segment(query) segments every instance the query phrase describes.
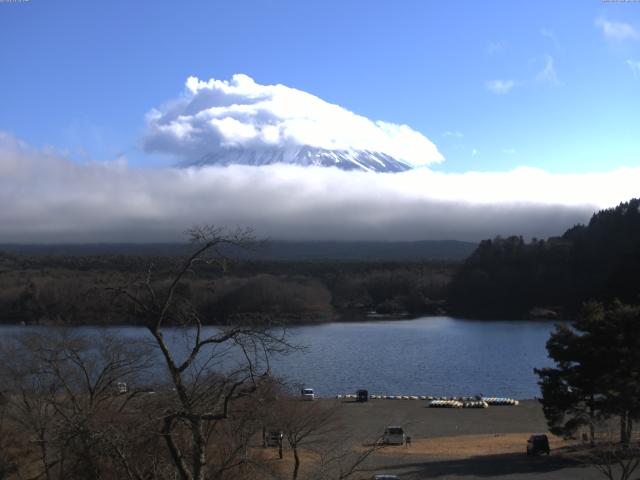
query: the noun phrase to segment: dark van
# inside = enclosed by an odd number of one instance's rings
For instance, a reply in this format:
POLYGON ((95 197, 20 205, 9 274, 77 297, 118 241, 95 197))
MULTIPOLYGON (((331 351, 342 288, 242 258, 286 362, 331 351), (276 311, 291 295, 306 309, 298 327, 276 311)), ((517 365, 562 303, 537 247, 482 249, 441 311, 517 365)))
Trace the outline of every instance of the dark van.
POLYGON ((527 455, 532 456, 544 453, 548 455, 550 454, 550 450, 549 443, 547 435, 534 435, 530 436, 527 442, 527 455))
POLYGON ((356 398, 357 402, 367 402, 369 398, 369 395, 367 390, 365 389, 361 389, 356 391, 356 398))

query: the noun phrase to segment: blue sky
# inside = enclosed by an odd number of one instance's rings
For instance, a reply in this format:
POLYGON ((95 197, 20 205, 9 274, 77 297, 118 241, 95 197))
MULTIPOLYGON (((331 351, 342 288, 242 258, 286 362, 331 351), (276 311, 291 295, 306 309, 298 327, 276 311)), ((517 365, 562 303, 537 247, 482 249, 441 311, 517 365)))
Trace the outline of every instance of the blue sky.
POLYGON ((372 119, 407 124, 434 142, 446 160, 432 168, 445 172, 502 171, 526 164, 554 172, 608 171, 621 166, 640 166, 640 65, 640 10, 640 4, 593 1, 478 2, 266 1, 102 2, 33 0, 23 3, 0 3, 0 129, 38 147, 49 145, 68 151, 71 158, 107 160, 124 153, 133 165, 162 165, 172 160, 144 152, 140 146, 147 112, 180 95, 187 77, 228 79, 235 73, 246 73, 262 84, 281 83, 310 93, 372 119), (489 86, 500 87, 507 92, 494 93, 489 86))
POLYGON ((640 173, 640 3, 597 0, 466 1, 254 0, 150 1, 0 0, 0 204, 12 206, 0 211, 0 242, 174 241, 194 223, 254 226, 260 236, 291 239, 362 240, 480 239, 513 234, 533 237, 557 235, 578 222, 587 222, 594 211, 637 197, 640 173), (350 150, 374 150, 425 167, 394 174, 287 165, 174 168, 179 162, 220 153, 239 145, 259 154, 298 145, 350 150))

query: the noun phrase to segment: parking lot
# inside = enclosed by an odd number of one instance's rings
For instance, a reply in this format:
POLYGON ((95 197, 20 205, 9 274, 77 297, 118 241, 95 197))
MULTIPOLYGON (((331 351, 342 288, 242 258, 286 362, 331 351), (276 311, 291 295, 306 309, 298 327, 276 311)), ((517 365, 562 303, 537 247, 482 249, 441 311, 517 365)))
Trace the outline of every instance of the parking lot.
POLYGON ((547 426, 539 403, 535 401, 523 401, 517 406, 495 406, 484 409, 444 409, 428 408, 426 401, 404 400, 374 400, 364 403, 336 400, 318 400, 336 405, 354 449, 380 436, 385 427, 392 425, 402 426, 411 439, 411 446, 389 446, 378 452, 368 461, 364 478, 375 473, 391 473, 399 475, 401 479, 483 479, 498 478, 506 480, 543 478, 548 479, 600 479, 602 475, 593 468, 574 460, 566 452, 573 445, 550 435, 551 454, 533 457, 526 456, 526 441, 531 434, 547 432, 547 426))

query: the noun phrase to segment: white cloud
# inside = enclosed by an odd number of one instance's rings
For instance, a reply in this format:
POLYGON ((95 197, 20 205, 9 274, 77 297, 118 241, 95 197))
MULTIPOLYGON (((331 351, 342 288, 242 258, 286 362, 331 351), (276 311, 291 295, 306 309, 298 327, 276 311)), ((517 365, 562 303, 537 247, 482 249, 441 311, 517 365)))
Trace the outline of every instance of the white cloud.
POLYGON ((139 169, 128 167, 125 161, 78 164, 52 151, 36 150, 8 135, 0 133, 0 204, 11 207, 0 209, 0 242, 49 242, 170 241, 181 240, 183 231, 194 223, 212 222, 231 226, 240 225, 255 226, 259 235, 276 239, 405 240, 450 238, 472 240, 511 234, 540 237, 559 234, 577 222, 586 222, 595 209, 613 206, 636 195, 640 177, 640 168, 622 169, 606 173, 574 174, 553 174, 530 168, 520 168, 507 172, 472 172, 456 174, 420 169, 394 174, 347 172, 332 168, 277 165, 261 167, 234 166, 226 167, 139 169))
POLYGON ((444 137, 450 137, 461 138, 464 136, 461 132, 457 131, 446 131, 441 135, 444 137))
POLYGON ((544 27, 540 29, 540 33, 543 37, 547 38, 553 43, 556 48, 559 48, 559 42, 556 35, 554 31, 544 27))
POLYGON ((600 16, 595 22, 596 26, 601 29, 604 35, 607 39, 617 41, 632 40, 636 40, 640 39, 640 31, 630 24, 621 22, 612 22, 600 16))
POLYGON ((640 78, 640 61, 628 59, 626 62, 627 66, 628 65, 632 72, 635 78, 640 78))
POLYGON ((229 81, 212 79, 203 81, 191 76, 186 82, 186 91, 178 98, 148 113, 144 144, 147 151, 173 154, 187 160, 197 160, 204 155, 222 153, 228 148, 243 147, 258 149, 278 147, 284 149, 301 145, 340 150, 368 150, 382 152, 415 165, 425 165, 440 162, 443 158, 437 148, 428 138, 408 126, 381 121, 374 121, 300 90, 281 85, 260 85, 247 75, 237 74, 229 81))
POLYGON ((536 81, 540 83, 545 83, 553 85, 558 85, 559 83, 556 72, 554 64, 554 59, 550 55, 546 55, 543 68, 537 73, 536 77, 536 81))
POLYGON ((486 88, 491 92, 495 94, 505 94, 509 93, 512 88, 516 85, 515 81, 511 80, 492 80, 485 83, 486 88))

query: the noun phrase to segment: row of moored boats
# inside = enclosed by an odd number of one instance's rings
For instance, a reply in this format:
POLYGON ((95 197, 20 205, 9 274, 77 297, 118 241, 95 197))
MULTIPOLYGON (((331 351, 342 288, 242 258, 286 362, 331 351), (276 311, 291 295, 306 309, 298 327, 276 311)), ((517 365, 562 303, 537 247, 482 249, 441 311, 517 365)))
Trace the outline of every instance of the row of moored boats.
MULTIPOLYGON (((519 401, 511 398, 503 397, 439 397, 420 395, 381 395, 373 394, 368 397, 372 400, 424 400, 429 401, 429 407, 438 408, 487 408, 492 405, 497 406, 515 406, 519 404, 519 401)), ((357 395, 353 394, 347 394, 343 395, 337 395, 337 399, 358 399, 357 395)))

